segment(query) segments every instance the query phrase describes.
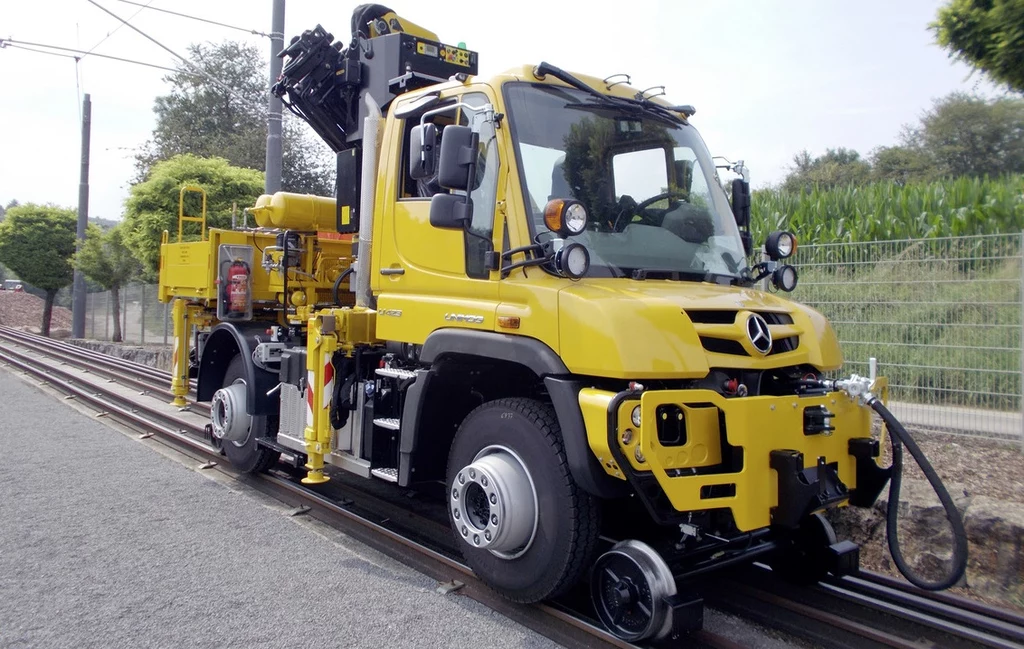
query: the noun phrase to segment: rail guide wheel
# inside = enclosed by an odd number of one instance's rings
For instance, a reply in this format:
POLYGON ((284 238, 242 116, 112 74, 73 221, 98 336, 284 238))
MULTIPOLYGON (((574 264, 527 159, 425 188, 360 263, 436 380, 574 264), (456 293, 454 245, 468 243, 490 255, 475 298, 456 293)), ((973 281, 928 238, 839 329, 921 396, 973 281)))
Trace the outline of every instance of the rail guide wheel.
MULTIPOLYGON (((594 565, 591 580, 591 596, 599 619, 612 634, 628 642, 666 638, 679 624, 674 625, 673 615, 677 599, 676 583, 668 566, 653 548, 637 540, 621 541, 598 558, 594 565)), ((688 607, 692 615, 694 601, 688 607)))

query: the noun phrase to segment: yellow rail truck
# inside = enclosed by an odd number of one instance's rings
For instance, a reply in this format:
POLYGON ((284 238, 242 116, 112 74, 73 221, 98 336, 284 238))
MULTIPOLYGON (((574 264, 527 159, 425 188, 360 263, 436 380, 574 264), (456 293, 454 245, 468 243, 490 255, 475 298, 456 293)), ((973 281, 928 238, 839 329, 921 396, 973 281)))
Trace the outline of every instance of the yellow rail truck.
POLYGON ((247 471, 265 470, 285 452, 306 469, 310 486, 328 481, 329 467, 396 484, 443 483, 449 521, 467 562, 492 587, 514 601, 533 602, 558 595, 588 576, 598 617, 623 639, 658 637, 700 627, 701 601, 688 579, 718 567, 761 557, 792 578, 813 578, 857 569, 857 546, 838 541, 820 512, 840 505, 871 506, 888 479, 870 429, 871 380, 825 381, 822 374, 841 368, 842 358, 833 330, 820 313, 754 287, 762 280, 791 291, 797 271, 782 262, 797 246, 789 233, 775 233, 765 242, 768 260, 749 266, 749 185, 737 178, 729 205, 710 154, 689 120, 695 111, 630 87, 627 77, 591 78, 542 64, 477 78, 477 53, 440 43, 436 36, 373 4, 356 9, 352 43, 343 48, 320 26, 292 40, 277 92, 339 155, 336 199, 280 193, 262 197, 250 211, 257 228, 205 231, 200 241, 163 242, 159 294, 173 303, 175 343, 174 388, 183 404, 191 376, 197 375, 197 401, 212 401, 211 434, 230 462, 247 471))

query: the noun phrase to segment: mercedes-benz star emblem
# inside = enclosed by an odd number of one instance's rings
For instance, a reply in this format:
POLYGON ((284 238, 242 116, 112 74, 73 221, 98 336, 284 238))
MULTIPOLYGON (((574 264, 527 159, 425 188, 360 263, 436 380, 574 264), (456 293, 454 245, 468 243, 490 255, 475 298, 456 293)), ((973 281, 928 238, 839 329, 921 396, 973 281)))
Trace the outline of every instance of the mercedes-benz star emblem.
POLYGON ((764 318, 756 314, 750 314, 747 320, 746 327, 748 336, 754 348, 762 354, 766 355, 771 351, 772 345, 772 337, 767 323, 764 318))

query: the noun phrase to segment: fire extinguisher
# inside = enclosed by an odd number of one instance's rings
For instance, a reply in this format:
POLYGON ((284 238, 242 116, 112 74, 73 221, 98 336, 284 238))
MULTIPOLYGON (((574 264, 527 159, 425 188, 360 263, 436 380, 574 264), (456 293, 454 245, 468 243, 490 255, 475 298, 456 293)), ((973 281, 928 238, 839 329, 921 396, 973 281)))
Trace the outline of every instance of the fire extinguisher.
POLYGON ((250 288, 250 270, 249 265, 240 259, 236 259, 229 267, 227 273, 227 305, 226 314, 229 319, 243 319, 247 317, 251 303, 250 288))

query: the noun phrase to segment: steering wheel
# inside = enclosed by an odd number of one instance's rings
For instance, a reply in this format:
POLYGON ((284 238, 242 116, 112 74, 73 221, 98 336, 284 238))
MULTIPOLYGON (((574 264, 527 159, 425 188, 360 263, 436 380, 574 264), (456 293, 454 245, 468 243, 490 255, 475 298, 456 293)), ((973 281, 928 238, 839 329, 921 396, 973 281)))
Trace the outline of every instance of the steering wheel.
POLYGON ((647 208, 654 203, 661 200, 667 199, 671 200, 674 195, 670 192, 663 192, 648 198, 635 205, 630 209, 624 209, 620 211, 615 220, 613 227, 613 232, 621 232, 633 221, 629 219, 622 223, 623 214, 630 216, 641 216, 641 223, 658 226, 661 224, 653 218, 645 213, 647 208))

